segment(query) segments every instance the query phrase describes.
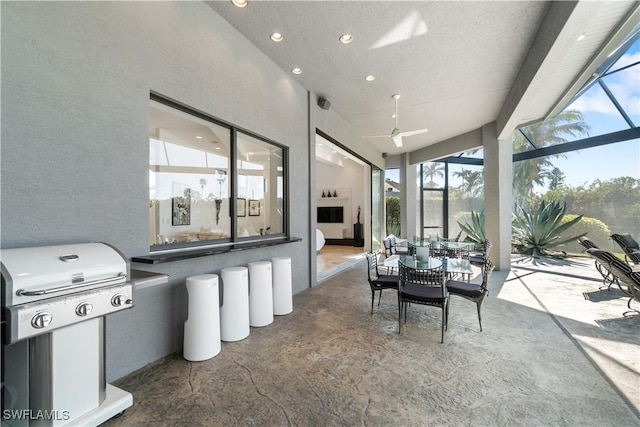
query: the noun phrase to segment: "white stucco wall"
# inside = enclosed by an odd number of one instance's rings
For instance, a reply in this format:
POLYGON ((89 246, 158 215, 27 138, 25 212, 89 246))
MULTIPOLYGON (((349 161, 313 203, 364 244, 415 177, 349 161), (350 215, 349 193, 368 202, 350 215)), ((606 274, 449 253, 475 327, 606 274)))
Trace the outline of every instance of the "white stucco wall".
POLYGON ((95 241, 111 243, 129 257, 145 255, 149 253, 148 127, 149 95, 152 91, 283 144, 289 149, 290 199, 290 235, 303 238, 302 242, 155 265, 133 265, 138 268, 170 274, 169 284, 136 291, 135 308, 107 317, 107 379, 115 379, 181 348, 183 323, 187 316, 185 277, 197 274, 219 272, 221 268, 284 255, 292 257, 294 293, 310 287, 309 123, 308 92, 202 2, 2 2, 1 25, 2 72, 1 243, 3 248, 95 241))

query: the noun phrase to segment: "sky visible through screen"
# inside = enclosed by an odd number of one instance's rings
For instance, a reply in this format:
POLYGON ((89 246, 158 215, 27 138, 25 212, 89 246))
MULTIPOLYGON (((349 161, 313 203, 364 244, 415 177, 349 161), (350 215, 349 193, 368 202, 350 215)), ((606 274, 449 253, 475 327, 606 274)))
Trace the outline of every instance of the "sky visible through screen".
MULTIPOLYGON (((574 187, 587 185, 597 179, 602 181, 624 176, 640 179, 640 140, 636 139, 567 153, 549 160, 565 174, 565 184, 574 187)), ((630 64, 636 65, 605 77, 604 81, 635 125, 640 127, 640 63, 640 41, 636 41, 632 46, 614 65, 611 70, 619 69, 630 64)), ((568 109, 577 109, 584 115, 584 119, 589 125, 589 136, 596 136, 630 128, 599 85, 595 84, 592 88, 575 101, 568 109)), ((450 186, 457 187, 463 182, 451 173, 462 168, 472 169, 470 167, 450 164, 450 186)), ((385 178, 398 182, 400 178, 398 169, 386 170, 385 178)), ((536 192, 544 192, 545 188, 537 187, 536 192)), ((568 140, 585 138, 585 136, 568 140)))

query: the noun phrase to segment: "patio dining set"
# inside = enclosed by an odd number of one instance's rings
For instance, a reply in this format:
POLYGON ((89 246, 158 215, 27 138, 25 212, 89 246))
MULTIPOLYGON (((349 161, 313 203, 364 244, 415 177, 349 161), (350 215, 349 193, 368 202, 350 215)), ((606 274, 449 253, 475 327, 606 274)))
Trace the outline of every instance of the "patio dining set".
MULTIPOLYGON (((384 240, 385 252, 370 252, 366 254, 368 265, 368 281, 372 292, 371 311, 373 315, 375 292, 379 293, 379 306, 383 291, 388 289, 397 293, 398 303, 398 333, 402 334, 402 326, 407 320, 407 308, 411 303, 436 307, 442 309, 441 336, 441 343, 444 342, 444 334, 448 327, 449 304, 452 295, 476 302, 479 325, 482 332, 481 308, 482 302, 488 294, 487 283, 494 266, 488 257, 492 244, 488 240, 479 245, 473 243, 435 239, 424 240, 415 238, 410 241, 391 236, 384 240), (473 265, 480 267, 482 280, 479 284, 472 282, 473 265)), ((640 310, 632 307, 632 303, 640 301, 640 245, 629 233, 611 235, 612 240, 622 249, 624 259, 611 252, 601 249, 596 243, 586 237, 580 237, 579 242, 585 249, 587 254, 595 260, 595 267, 604 280, 601 289, 610 290, 613 285, 620 289, 627 298, 627 310, 622 315, 640 314, 640 310)))
POLYGON ((436 307, 442 309, 441 336, 441 343, 444 342, 444 334, 448 327, 448 320, 450 296, 454 295, 476 303, 479 325, 482 332, 481 305, 488 292, 487 286, 489 276, 495 267, 488 257, 492 245, 488 240, 478 247, 474 243, 442 240, 426 240, 415 238, 411 241, 401 240, 391 236, 384 240, 385 254, 378 252, 370 252, 366 254, 368 265, 368 281, 372 292, 371 313, 373 313, 375 293, 379 292, 379 306, 383 290, 389 289, 397 292, 398 304, 398 333, 402 333, 402 323, 407 321, 407 308, 411 303, 436 307), (472 264, 482 268, 482 283, 472 283, 470 279, 473 273, 472 264))

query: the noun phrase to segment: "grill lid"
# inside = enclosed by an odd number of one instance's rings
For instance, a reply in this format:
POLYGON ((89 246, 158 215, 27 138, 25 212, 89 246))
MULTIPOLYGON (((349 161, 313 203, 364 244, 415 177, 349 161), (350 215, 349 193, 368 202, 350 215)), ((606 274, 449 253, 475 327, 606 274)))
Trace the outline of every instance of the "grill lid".
POLYGON ((0 250, 2 276, 3 306, 11 306, 68 294, 126 281, 128 270, 128 262, 115 248, 103 243, 84 243, 78 244, 9 249, 0 250))

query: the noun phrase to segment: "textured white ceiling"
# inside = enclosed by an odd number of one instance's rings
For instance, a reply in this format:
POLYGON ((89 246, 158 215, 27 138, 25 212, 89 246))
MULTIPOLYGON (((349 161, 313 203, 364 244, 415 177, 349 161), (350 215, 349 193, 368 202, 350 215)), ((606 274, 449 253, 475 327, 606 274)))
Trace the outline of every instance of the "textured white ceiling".
MULTIPOLYGON (((393 154, 411 151, 464 133, 496 120, 547 15, 551 1, 435 1, 431 2, 379 1, 251 1, 243 10, 232 6, 230 1, 207 2, 211 7, 285 71, 299 66, 304 72, 294 77, 304 88, 331 101, 331 107, 363 136, 390 133, 394 126, 392 93, 400 94, 398 124, 401 131, 429 128, 429 133, 404 138, 404 148, 397 149, 390 138, 366 139, 381 151, 393 154), (354 35, 353 43, 345 45, 337 40, 343 32, 354 35), (284 35, 284 41, 275 44, 268 36, 276 30, 284 35), (363 79, 368 74, 376 75, 376 81, 369 83, 363 79)), ((569 55, 575 44, 574 35, 600 14, 609 21, 600 23, 600 33, 605 35, 631 6, 632 2, 587 2, 593 5, 576 20, 558 25, 560 34, 566 39, 554 45, 554 61, 563 60, 563 50, 569 55), (623 4, 612 13, 601 14, 607 3, 623 4)), ((545 97, 531 97, 531 113, 536 117, 527 117, 527 107, 518 109, 519 121, 537 119, 550 110, 603 40, 599 40, 588 47, 581 46, 571 57, 571 64, 563 64, 564 76, 545 97)), ((548 70, 554 64, 546 64, 548 70)))

